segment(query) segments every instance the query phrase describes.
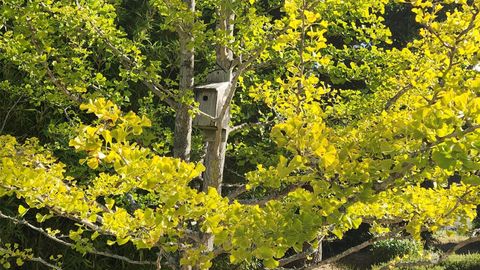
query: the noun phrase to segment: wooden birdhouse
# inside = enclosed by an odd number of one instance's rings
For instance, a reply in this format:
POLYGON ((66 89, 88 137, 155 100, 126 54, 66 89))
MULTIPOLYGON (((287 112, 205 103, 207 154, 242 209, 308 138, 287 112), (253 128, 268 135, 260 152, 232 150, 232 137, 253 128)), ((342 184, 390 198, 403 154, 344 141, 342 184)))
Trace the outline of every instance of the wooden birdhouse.
POLYGON ((195 95, 195 101, 199 103, 199 110, 204 113, 210 116, 211 118, 201 114, 198 114, 193 120, 193 126, 205 130, 215 130, 219 127, 216 125, 220 124, 222 129, 226 129, 228 127, 229 119, 229 112, 227 111, 224 118, 217 123, 214 119, 218 118, 224 105, 226 101, 227 95, 227 91, 229 87, 229 82, 218 82, 216 83, 212 83, 205 85, 199 86, 194 89, 195 95))

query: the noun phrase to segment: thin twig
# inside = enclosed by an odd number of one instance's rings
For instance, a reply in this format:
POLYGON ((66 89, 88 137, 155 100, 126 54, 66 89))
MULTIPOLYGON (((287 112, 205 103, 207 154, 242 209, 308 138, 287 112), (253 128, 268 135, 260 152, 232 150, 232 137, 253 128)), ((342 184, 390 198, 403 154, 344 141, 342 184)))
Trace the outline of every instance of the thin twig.
MULTIPOLYGON (((478 129, 480 129, 480 125, 474 125, 462 131, 457 130, 447 135, 442 137, 438 137, 436 141, 432 143, 427 144, 419 150, 414 152, 410 154, 410 157, 415 157, 430 150, 434 147, 444 142, 448 139, 462 137, 466 135, 474 132, 478 129)), ((393 173, 384 181, 380 183, 374 183, 374 191, 381 191, 386 190, 391 183, 398 179, 402 178, 415 166, 414 163, 405 163, 405 165, 402 172, 393 173)))
POLYGON ((0 129, 0 134, 2 134, 5 127, 10 114, 12 111, 20 101, 23 97, 23 95, 19 97, 13 105, 7 112, 7 114, 6 114, 1 128, 0 129))
POLYGON ((28 260, 36 262, 38 262, 46 266, 56 270, 62 270, 62 268, 58 266, 52 264, 39 257, 35 257, 28 260))
MULTIPOLYGON (((80 98, 74 95, 68 90, 66 85, 60 80, 56 77, 54 73, 50 68, 48 64, 47 60, 46 60, 42 62, 42 64, 46 71, 48 76, 54 85, 59 89, 72 101, 78 103, 82 100, 80 98)), ((44 52, 45 51, 41 48, 39 40, 36 37, 36 30, 31 23, 30 19, 26 18, 29 26, 32 33, 31 39, 36 49, 39 54, 43 54, 44 52)))
POLYGON ((269 201, 278 199, 282 198, 286 196, 291 192, 295 190, 305 184, 306 183, 296 183, 288 186, 281 190, 275 192, 265 197, 259 199, 245 200, 240 200, 239 202, 246 205, 258 205, 262 206, 268 203, 269 201))
MULTIPOLYGON (((40 263, 52 269, 58 270, 62 270, 62 268, 58 266, 52 264, 39 257, 34 257, 28 258, 30 257, 22 257, 24 256, 20 257, 24 260, 26 260, 40 263)), ((4 252, 8 252, 9 251, 5 249, 0 247, 0 251, 4 252)))
POLYGON ((411 85, 408 85, 404 87, 391 98, 388 100, 385 106, 384 110, 387 111, 396 103, 398 99, 404 95, 411 87, 411 85))
POLYGON ((266 126, 273 123, 275 121, 266 121, 268 122, 264 122, 246 123, 242 123, 242 124, 231 127, 229 130, 230 133, 234 133, 246 128, 251 127, 262 126, 266 126))
POLYGON ((242 185, 244 186, 241 186, 236 189, 227 196, 230 200, 231 201, 232 201, 242 194, 246 192, 247 191, 246 186, 247 185, 242 185))

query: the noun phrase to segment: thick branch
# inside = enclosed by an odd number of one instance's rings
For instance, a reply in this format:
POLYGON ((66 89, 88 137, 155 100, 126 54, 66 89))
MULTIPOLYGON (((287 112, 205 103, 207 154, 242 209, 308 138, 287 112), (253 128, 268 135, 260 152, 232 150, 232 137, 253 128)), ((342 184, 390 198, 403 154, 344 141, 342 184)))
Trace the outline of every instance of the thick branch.
POLYGON ((247 191, 246 186, 247 185, 242 185, 244 186, 241 186, 236 189, 228 195, 228 198, 232 201, 239 196, 247 191))
POLYGON ((315 250, 311 247, 306 250, 300 253, 298 253, 289 257, 279 260, 279 266, 281 267, 289 264, 296 261, 304 259, 315 252, 315 250))
POLYGON ((395 235, 402 230, 398 229, 394 231, 381 236, 376 237, 362 243, 356 246, 350 248, 339 254, 322 261, 316 264, 308 266, 304 268, 301 269, 303 270, 314 270, 323 265, 334 263, 347 256, 354 253, 359 251, 373 244, 378 241, 383 240, 390 238, 395 235))
MULTIPOLYGON (((260 57, 261 53, 265 50, 269 43, 271 41, 275 39, 276 35, 270 35, 265 42, 256 49, 248 60, 240 64, 234 76, 228 89, 228 95, 224 104, 223 105, 219 115, 216 120, 219 122, 224 118, 229 107, 233 99, 235 92, 236 87, 239 79, 243 74, 251 65, 255 61, 260 57)), ((288 27, 283 28, 277 35, 286 32, 288 27)))

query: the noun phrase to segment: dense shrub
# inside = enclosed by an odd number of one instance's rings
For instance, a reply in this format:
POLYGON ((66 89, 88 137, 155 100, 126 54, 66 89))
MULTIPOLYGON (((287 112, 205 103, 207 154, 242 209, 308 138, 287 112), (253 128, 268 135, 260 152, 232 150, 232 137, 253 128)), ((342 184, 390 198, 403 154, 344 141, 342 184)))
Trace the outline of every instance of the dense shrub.
POLYGON ((445 262, 441 263, 441 266, 446 270, 476 270, 480 269, 480 254, 464 254, 460 255, 453 255, 448 258, 445 262))
MULTIPOLYGON (((459 254, 451 255, 449 258, 438 265, 424 266, 420 266, 412 268, 397 268, 400 270, 480 270, 480 254, 476 253, 474 254, 459 254)), ((386 265, 385 263, 372 267, 373 270, 377 270, 386 265)))
POLYGON ((387 240, 380 241, 372 245, 371 249, 373 257, 375 258, 375 263, 380 263, 387 262, 394 258, 398 256, 402 256, 416 253, 419 249, 419 245, 415 241, 407 239, 397 240, 399 239, 389 239, 387 240))

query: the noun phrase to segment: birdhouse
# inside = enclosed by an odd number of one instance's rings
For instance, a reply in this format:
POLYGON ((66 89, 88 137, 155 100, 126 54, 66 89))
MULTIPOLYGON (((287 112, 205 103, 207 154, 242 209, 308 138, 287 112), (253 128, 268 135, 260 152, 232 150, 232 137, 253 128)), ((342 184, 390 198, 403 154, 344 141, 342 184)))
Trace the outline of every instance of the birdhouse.
POLYGON ((217 123, 214 119, 218 118, 224 105, 226 101, 227 95, 227 91, 229 87, 229 82, 217 82, 205 85, 199 86, 194 89, 195 97, 195 101, 199 103, 199 110, 208 115, 212 117, 210 118, 202 114, 198 114, 193 120, 193 126, 205 130, 215 130, 219 127, 216 125, 220 124, 222 129, 227 129, 230 118, 228 110, 227 112, 222 120, 217 123))

